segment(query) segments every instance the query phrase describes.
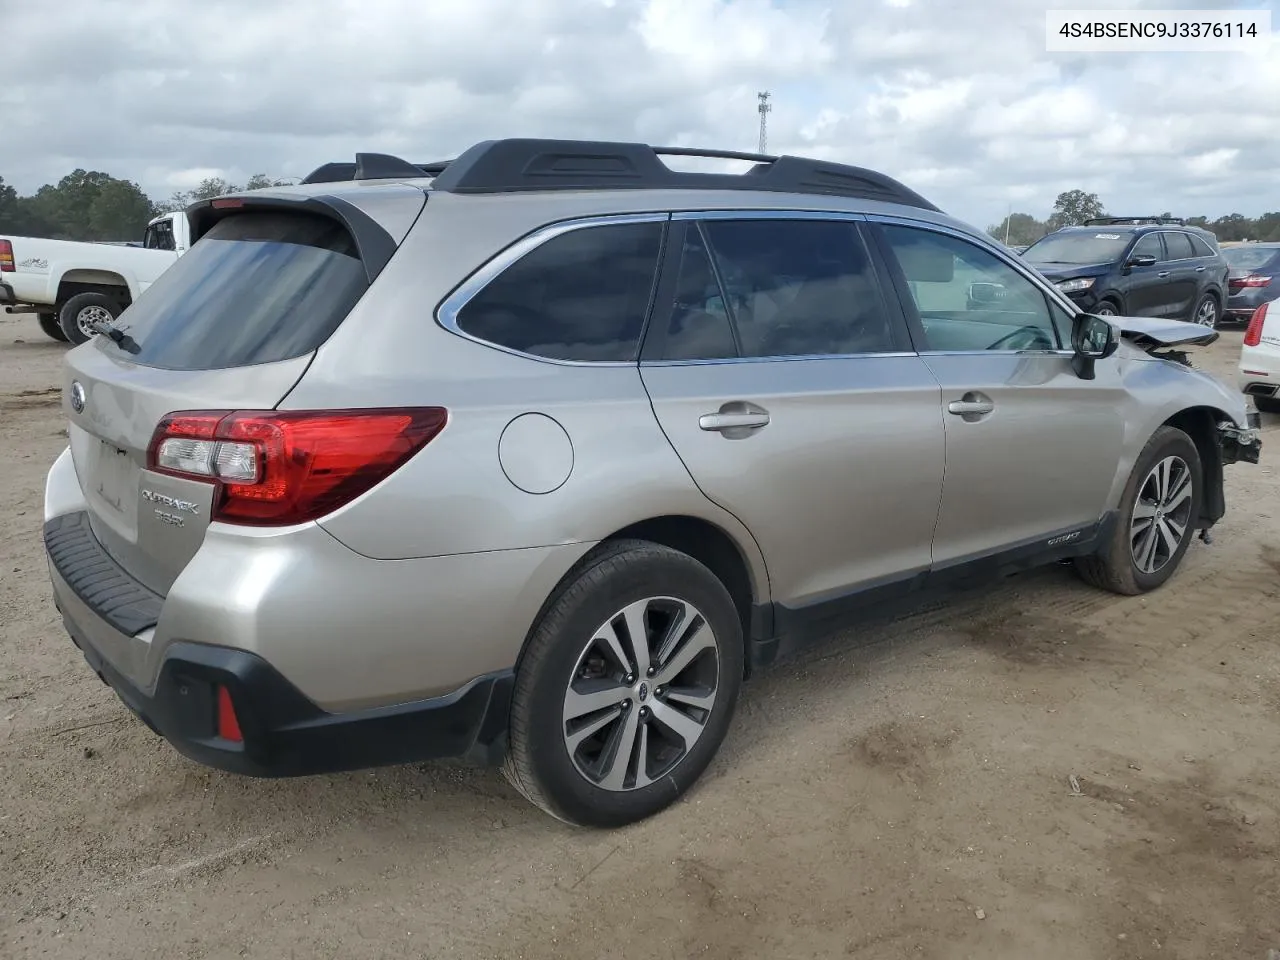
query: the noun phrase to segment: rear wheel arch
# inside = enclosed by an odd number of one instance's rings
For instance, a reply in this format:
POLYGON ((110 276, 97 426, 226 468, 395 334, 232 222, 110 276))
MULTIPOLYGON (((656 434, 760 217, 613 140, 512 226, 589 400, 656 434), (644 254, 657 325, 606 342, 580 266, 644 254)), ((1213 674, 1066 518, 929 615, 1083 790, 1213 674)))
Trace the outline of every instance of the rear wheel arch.
POLYGON ((736 540, 720 526, 701 518, 685 515, 670 515, 645 519, 618 530, 603 539, 563 575, 540 607, 522 644, 515 668, 518 672, 532 638, 547 609, 554 604, 565 588, 580 576, 584 568, 598 564, 608 557, 639 541, 661 545, 686 554, 704 565, 725 586, 739 614, 744 642, 749 644, 752 637, 771 635, 772 624, 760 622, 768 595, 768 585, 758 583, 746 554, 736 540))
POLYGON ((106 296, 117 302, 122 310, 130 305, 133 300, 132 288, 127 279, 121 274, 110 271, 75 269, 65 272, 58 280, 55 300, 59 308, 69 299, 82 293, 94 293, 106 296))

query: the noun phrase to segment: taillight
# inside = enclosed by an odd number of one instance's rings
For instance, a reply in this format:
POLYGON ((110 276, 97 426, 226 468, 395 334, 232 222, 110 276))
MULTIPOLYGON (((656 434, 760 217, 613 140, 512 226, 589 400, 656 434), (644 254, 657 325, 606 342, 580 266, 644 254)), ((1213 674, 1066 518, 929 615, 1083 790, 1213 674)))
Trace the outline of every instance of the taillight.
POLYGON ((1272 277, 1253 274, 1244 277, 1230 278, 1228 282, 1230 289, 1256 288, 1265 287, 1270 284, 1272 277))
POLYGON ((275 526, 301 523, 323 516, 362 494, 395 471, 443 429, 449 414, 441 407, 301 411, 187 411, 171 413, 159 422, 148 449, 148 468, 154 472, 216 484, 211 519, 244 525, 275 526))
POLYGON ((1243 339, 1243 344, 1247 346, 1258 346, 1260 343, 1269 303, 1263 303, 1252 314, 1243 339))
POLYGON ((0 239, 0 272, 15 272, 15 260, 11 241, 4 239, 0 239))

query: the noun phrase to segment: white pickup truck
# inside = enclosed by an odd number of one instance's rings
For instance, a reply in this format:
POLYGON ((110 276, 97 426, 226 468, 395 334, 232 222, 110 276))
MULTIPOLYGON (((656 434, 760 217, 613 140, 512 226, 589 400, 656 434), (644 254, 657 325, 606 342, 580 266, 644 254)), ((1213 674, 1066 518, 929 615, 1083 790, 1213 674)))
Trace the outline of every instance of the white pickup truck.
POLYGON ((159 216, 149 222, 141 245, 55 240, 0 235, 0 305, 9 313, 36 313, 43 332, 56 339, 79 345, 95 335, 95 326, 99 321, 111 322, 189 248, 189 227, 183 210, 159 216))

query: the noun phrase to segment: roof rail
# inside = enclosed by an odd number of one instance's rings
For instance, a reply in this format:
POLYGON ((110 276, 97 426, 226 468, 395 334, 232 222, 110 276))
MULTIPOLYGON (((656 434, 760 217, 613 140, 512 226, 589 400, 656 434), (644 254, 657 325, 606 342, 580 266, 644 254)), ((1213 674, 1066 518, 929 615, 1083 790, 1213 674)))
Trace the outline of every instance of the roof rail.
POLYGON ((936 206, 902 184, 882 174, 863 168, 791 156, 770 157, 765 155, 685 148, 656 148, 642 143, 535 139, 505 139, 477 143, 449 164, 433 183, 433 190, 470 194, 558 190, 627 189, 713 189, 767 191, 852 197, 892 202, 940 212, 936 206), (742 174, 676 172, 661 161, 660 154, 755 161, 755 166, 742 174))
POLYGON ((1085 221, 1084 226, 1107 225, 1117 225, 1130 224, 1134 225, 1145 224, 1169 224, 1185 226, 1187 222, 1182 218, 1152 216, 1120 217, 1107 216, 1105 217, 1091 218, 1085 221))
POLYGON ((682 147, 653 147, 643 143, 513 138, 479 142, 452 160, 414 165, 387 155, 359 154, 356 163, 328 163, 316 169, 301 182, 314 183, 381 177, 434 177, 433 190, 464 194, 486 194, 531 191, 634 189, 717 189, 779 192, 848 197, 897 203, 936 212, 940 209, 893 178, 865 168, 798 157, 682 147), (661 155, 750 161, 755 165, 742 174, 675 171, 661 161, 661 155))

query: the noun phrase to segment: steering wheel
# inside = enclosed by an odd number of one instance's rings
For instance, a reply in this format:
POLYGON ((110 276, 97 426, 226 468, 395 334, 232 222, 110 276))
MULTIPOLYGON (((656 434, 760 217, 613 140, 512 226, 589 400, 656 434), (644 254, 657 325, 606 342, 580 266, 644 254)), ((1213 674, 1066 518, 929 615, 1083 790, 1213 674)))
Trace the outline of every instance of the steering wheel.
POLYGON ((986 349, 993 350, 1003 349, 1024 350, 1041 349, 1046 350, 1053 349, 1054 345, 1049 340, 1042 329, 1033 325, 1025 325, 1000 338, 986 349), (1020 337, 1024 342, 1018 342, 1020 337))

